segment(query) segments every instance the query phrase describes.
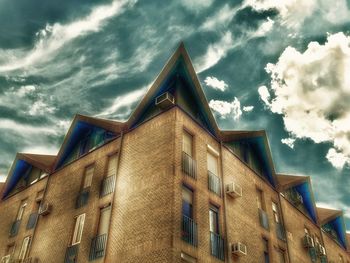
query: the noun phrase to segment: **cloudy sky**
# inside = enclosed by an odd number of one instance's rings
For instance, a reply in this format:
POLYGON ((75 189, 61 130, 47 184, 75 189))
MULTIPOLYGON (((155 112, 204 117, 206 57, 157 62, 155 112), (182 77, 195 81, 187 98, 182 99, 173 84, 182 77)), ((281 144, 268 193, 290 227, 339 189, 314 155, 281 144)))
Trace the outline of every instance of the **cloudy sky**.
POLYGON ((166 61, 181 41, 185 43, 219 126, 223 129, 267 129, 277 172, 311 176, 317 203, 323 206, 344 209, 350 230, 350 7, 349 0, 287 0, 281 1, 261 0, 228 1, 208 0, 148 1, 126 0, 77 0, 47 1, 29 0, 23 1, 1 0, 0 5, 0 153, 0 180, 4 182, 8 170, 17 152, 56 153, 74 115, 78 113, 118 120, 126 120, 159 72, 166 61))

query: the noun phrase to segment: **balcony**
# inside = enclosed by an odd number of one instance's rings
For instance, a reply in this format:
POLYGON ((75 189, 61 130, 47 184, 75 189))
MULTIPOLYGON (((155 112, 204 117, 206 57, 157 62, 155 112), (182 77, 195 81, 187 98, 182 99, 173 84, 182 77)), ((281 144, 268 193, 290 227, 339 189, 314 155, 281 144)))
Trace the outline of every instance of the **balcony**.
POLYGON ((259 210, 259 214, 260 222, 261 226, 267 230, 269 230, 269 223, 267 214, 264 210, 260 209, 259 210))
POLYGON ((328 261, 327 260, 327 256, 323 255, 321 256, 320 257, 320 263, 327 263, 328 261))
POLYGON ((79 194, 76 200, 76 203, 75 208, 77 209, 86 205, 88 202, 90 189, 89 188, 87 189, 83 189, 79 194))
POLYGON ((71 246, 67 248, 65 258, 64 263, 76 263, 77 261, 77 257, 79 245, 74 245, 72 246, 71 246))
POLYGON ((104 257, 105 253, 106 246, 107 240, 107 234, 103 234, 103 235, 96 236, 96 237, 92 239, 90 250, 89 260, 91 261, 96 259, 104 257))
POLYGON ((17 235, 18 231, 20 226, 21 220, 17 220, 15 221, 14 221, 11 227, 9 235, 11 236, 9 237, 13 237, 17 235))
POLYGON ((283 241, 286 241, 286 238, 284 226, 280 223, 276 223, 276 233, 278 238, 283 241))
POLYGON ((213 173, 209 171, 208 172, 208 186, 209 190, 213 192, 219 196, 221 197, 221 179, 213 173))
POLYGON ((107 177, 103 179, 101 186, 100 195, 100 197, 103 197, 109 194, 114 192, 115 184, 116 180, 116 176, 114 175, 107 177))
POLYGON ((196 179, 197 176, 197 172, 196 161, 192 159, 192 157, 184 152, 182 152, 182 171, 187 175, 195 179, 196 179))
POLYGON ((224 249, 224 239, 219 235, 215 233, 211 232, 210 233, 210 237, 211 251, 211 255, 223 261, 225 260, 224 249))
POLYGON ((197 225, 194 220, 184 215, 182 217, 182 240, 183 240, 193 246, 197 247, 198 243, 197 234, 197 225))
POLYGON ((34 228, 34 227, 36 224, 38 217, 38 213, 32 213, 29 217, 29 218, 26 228, 28 230, 34 228))

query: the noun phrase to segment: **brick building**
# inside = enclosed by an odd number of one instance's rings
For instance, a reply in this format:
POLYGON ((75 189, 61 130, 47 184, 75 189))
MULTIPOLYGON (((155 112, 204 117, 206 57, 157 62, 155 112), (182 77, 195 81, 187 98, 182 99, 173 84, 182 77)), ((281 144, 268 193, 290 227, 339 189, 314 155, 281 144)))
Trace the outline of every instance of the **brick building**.
POLYGON ((74 119, 57 156, 18 153, 14 161, 2 191, 0 206, 0 258, 2 263, 15 262, 153 262, 238 262, 245 263, 276 262, 280 263, 329 262, 349 262, 348 241, 342 211, 316 207, 309 177, 280 174, 276 173, 265 131, 222 131, 217 126, 186 50, 181 44, 163 69, 127 122, 120 122, 77 115, 74 119))

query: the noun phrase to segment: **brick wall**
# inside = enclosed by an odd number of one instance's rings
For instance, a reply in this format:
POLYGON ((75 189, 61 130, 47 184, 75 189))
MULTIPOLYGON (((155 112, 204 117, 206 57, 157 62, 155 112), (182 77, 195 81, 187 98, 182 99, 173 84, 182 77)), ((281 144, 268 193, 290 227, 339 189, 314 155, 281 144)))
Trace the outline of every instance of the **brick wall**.
POLYGON ((120 262, 172 262, 172 248, 173 205, 174 195, 173 191, 174 177, 173 171, 174 155, 174 110, 169 111, 156 117, 124 135, 117 180, 115 200, 112 213, 111 230, 109 248, 105 262, 115 262, 116 258, 120 262))
POLYGON ((344 263, 350 262, 350 259, 349 254, 326 233, 323 231, 321 231, 324 242, 326 248, 328 261, 331 262, 341 262, 340 259, 340 255, 343 257, 344 261, 344 263))
POLYGON ((321 236, 320 228, 316 225, 307 217, 293 206, 288 200, 281 196, 281 201, 282 207, 284 214, 284 221, 288 240, 288 244, 291 262, 310 263, 311 259, 309 254, 308 249, 304 248, 303 243, 303 239, 305 235, 305 226, 309 231, 310 234, 313 238, 316 234, 320 240, 321 236))

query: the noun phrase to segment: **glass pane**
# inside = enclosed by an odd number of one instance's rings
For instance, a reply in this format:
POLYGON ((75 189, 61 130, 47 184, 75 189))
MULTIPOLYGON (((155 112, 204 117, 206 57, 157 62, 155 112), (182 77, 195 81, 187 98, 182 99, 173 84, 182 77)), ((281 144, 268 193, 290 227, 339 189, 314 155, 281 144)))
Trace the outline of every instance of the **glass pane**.
POLYGON ((24 259, 27 253, 28 248, 30 240, 30 237, 25 237, 22 243, 22 245, 19 256, 19 259, 22 260, 24 259))
POLYGON ((213 208, 215 207, 211 208, 210 207, 209 213, 210 232, 217 233, 218 235, 219 231, 219 224, 218 212, 217 208, 213 208))
POLYGON ((107 177, 110 176, 112 176, 116 174, 117 157, 117 154, 113 154, 115 155, 110 156, 108 160, 108 166, 107 173, 107 177))
POLYGON ((94 168, 93 166, 89 167, 85 170, 85 172, 84 183, 83 188, 87 188, 91 186, 93 176, 94 168))
POLYGON ((100 215, 100 219, 98 231, 98 235, 107 234, 108 232, 110 220, 111 210, 111 206, 109 206, 102 209, 101 208, 100 215))
POLYGON ((218 161, 217 157, 210 153, 207 154, 207 159, 208 171, 209 171, 215 174, 216 175, 218 175, 218 161))
POLYGON ((23 216, 25 208, 27 204, 26 202, 22 202, 18 212, 17 219, 17 220, 21 220, 23 216))
POLYGON ((185 186, 183 186, 182 191, 182 214, 190 218, 193 218, 193 191, 185 186))
POLYGON ((183 133, 183 151, 190 156, 192 156, 192 152, 193 144, 192 146, 193 139, 192 135, 191 135, 185 131, 183 133))

